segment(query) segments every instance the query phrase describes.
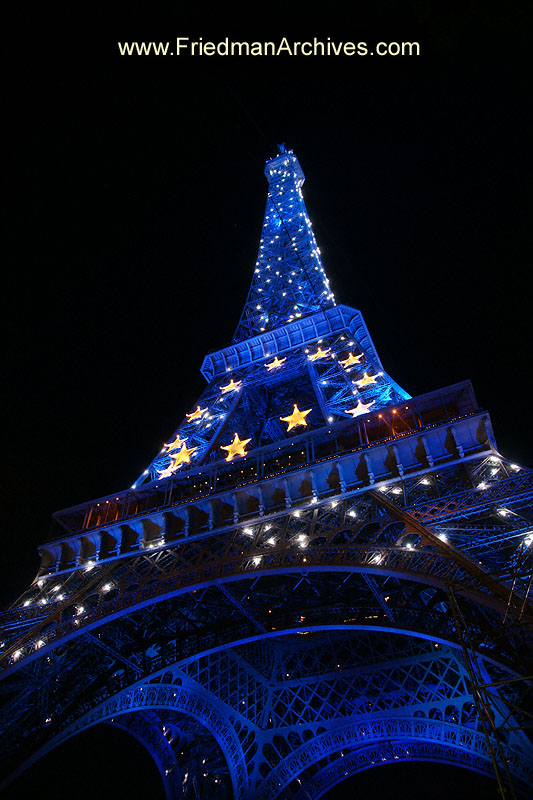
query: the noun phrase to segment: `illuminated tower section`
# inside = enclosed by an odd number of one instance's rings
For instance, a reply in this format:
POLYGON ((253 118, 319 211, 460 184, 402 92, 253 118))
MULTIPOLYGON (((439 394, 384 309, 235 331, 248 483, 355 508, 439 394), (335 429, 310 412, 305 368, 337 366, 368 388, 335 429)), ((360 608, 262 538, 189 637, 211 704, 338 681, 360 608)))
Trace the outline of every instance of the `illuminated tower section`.
POLYGON ((331 307, 336 303, 325 272, 301 190, 305 177, 297 157, 282 145, 280 154, 266 163, 265 172, 269 185, 269 189, 257 260, 249 293, 233 341, 238 341, 311 313, 331 307))
MULTIPOLYGON (((278 447, 290 446, 288 434, 281 422, 296 401, 312 407, 305 428, 312 429, 328 426, 337 421, 353 419, 408 400, 410 395, 385 372, 360 311, 348 306, 336 304, 320 255, 302 193, 304 174, 297 157, 282 144, 280 153, 266 163, 265 172, 269 186, 261 237, 251 285, 241 318, 231 345, 206 357, 201 370, 209 384, 157 455, 133 484, 133 489, 148 482, 194 470, 217 459, 237 432, 247 431, 248 453, 257 453, 257 449, 276 443, 278 447)), ((402 408, 394 411, 401 427, 402 408)))
POLYGON ((499 454, 488 411, 480 408, 469 380, 412 398, 384 369, 359 309, 335 303, 302 197, 303 173, 295 155, 285 148, 265 165, 269 190, 259 251, 246 304, 232 343, 205 356, 201 369, 208 385, 131 488, 55 513, 51 535, 40 547, 41 565, 33 582, 0 618, 2 771, 7 782, 70 737, 102 722, 128 732, 144 745, 157 767, 168 800, 318 800, 334 785, 363 770, 405 761, 451 764, 496 777, 502 800, 532 796, 533 756, 531 740, 533 531, 533 472, 499 454))

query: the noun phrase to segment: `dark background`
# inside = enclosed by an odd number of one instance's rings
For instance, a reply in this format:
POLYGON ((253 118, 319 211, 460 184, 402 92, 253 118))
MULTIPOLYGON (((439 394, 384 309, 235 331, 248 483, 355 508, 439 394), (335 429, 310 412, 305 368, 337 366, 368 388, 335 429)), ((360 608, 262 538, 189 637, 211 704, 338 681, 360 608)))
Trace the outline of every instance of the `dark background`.
POLYGON ((531 464, 529 433, 531 323, 529 158, 531 139, 530 27, 525 2, 497 9, 466 1, 455 14, 425 2, 380 2, 371 14, 333 12, 315 20, 306 9, 296 21, 288 20, 282 7, 244 19, 227 7, 222 21, 175 5, 171 11, 92 7, 89 17, 45 13, 22 22, 23 47, 13 56, 7 107, 8 241, 12 245, 3 268, 3 534, 2 605, 10 604, 34 576, 38 565, 36 546, 48 535, 51 512, 130 486, 174 430, 205 385, 199 370, 205 352, 228 345, 239 319, 255 263, 267 189, 263 166, 281 141, 293 148, 307 176, 304 195, 336 301, 361 308, 386 370, 414 396, 470 377, 481 405, 489 409, 502 455, 525 465, 531 464), (193 58, 119 57, 116 41, 173 40, 177 35, 216 40, 325 39, 364 41, 420 41, 419 58, 193 58))

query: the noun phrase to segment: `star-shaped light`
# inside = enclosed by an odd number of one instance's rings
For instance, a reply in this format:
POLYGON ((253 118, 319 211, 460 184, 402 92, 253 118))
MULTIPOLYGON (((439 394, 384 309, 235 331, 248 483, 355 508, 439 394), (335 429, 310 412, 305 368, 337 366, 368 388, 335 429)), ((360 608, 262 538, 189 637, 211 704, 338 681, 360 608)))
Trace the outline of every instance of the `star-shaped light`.
POLYGON ((187 439, 186 436, 183 440, 178 433, 175 439, 173 442, 165 444, 166 449, 167 447, 167 452, 170 452, 172 450, 180 448, 183 446, 187 439))
POLYGON ((190 456, 198 449, 197 447, 187 448, 184 443, 182 447, 178 453, 171 457, 172 460, 170 465, 165 470, 159 471, 159 478, 165 478, 170 476, 184 463, 190 463, 190 456))
POLYGON ((199 405, 198 404, 195 411, 189 414, 186 414, 187 419, 188 423, 194 420, 199 420, 208 410, 207 408, 201 409, 199 405))
POLYGON ((195 447, 187 448, 185 444, 184 444, 179 452, 175 455, 171 457, 174 462, 170 465, 173 471, 184 463, 190 463, 190 456, 199 448, 195 447))
POLYGON ((265 366, 269 372, 282 366, 287 359, 286 358, 279 359, 276 355, 274 359, 271 363, 265 364, 265 366))
POLYGON ((305 411, 299 411, 298 407, 295 403, 293 407, 293 412, 290 416, 283 418, 279 419, 288 423, 287 431, 290 431, 292 428, 300 426, 307 426, 307 421, 306 423, 305 417, 310 413, 312 409, 309 409, 305 411))
POLYGON ((362 378, 356 381, 357 386, 362 387, 371 384, 375 384, 377 379, 378 375, 369 376, 365 371, 362 378))
POLYGON ((363 357, 362 355, 357 356, 353 356, 352 352, 350 352, 348 358, 344 360, 340 360, 339 363, 346 369, 355 364, 358 364, 363 357))
POLYGON ((242 381, 240 381, 234 382, 232 377, 230 381, 230 382, 227 386, 219 387, 223 394, 227 393, 232 392, 239 388, 242 384, 242 381))
POLYGON ((327 348, 326 350, 322 350, 320 346, 319 347, 317 351, 317 352, 308 356, 308 360, 313 361, 326 357, 330 352, 332 348, 327 348))
POLYGON ((359 400, 357 406, 351 409, 346 409, 346 413, 351 414, 354 418, 362 414, 365 414, 368 410, 374 403, 374 401, 372 401, 366 405, 359 400))
POLYGON ((237 456, 245 456, 246 452, 244 449, 246 444, 252 440, 250 439, 244 440, 240 440, 238 435, 239 434, 235 433, 233 442, 227 446, 221 446, 221 449, 227 450, 228 454, 225 460, 230 461, 237 456))

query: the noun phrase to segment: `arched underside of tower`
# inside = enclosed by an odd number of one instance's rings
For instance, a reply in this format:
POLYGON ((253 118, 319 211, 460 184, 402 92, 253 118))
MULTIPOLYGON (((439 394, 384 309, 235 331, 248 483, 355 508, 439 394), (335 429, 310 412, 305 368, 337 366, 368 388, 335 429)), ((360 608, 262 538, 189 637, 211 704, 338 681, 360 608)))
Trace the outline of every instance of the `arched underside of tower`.
POLYGON ((531 616, 533 472, 499 455, 488 414, 478 404, 469 381, 413 398, 384 370, 360 310, 335 303, 302 197, 303 172, 294 154, 284 148, 266 167, 269 191, 262 236, 248 296, 232 345, 206 355, 201 369, 208 386, 131 488, 57 513, 51 538, 41 546, 40 574, 0 620, 3 705, 0 720, 6 744, 1 759, 6 771, 18 771, 79 732, 103 722, 127 730, 151 752, 169 797, 233 797, 237 800, 284 800, 317 798, 342 778, 373 766, 412 760, 433 760, 496 775, 502 786, 533 786, 533 752, 522 701, 531 685, 531 616))
MULTIPOLYGON (((521 728, 520 696, 528 654, 525 632, 487 580, 426 539, 423 534, 362 496, 356 501, 332 499, 325 505, 285 511, 258 523, 233 527, 214 536, 193 538, 115 561, 67 572, 61 585, 84 604, 68 601, 43 619, 33 647, 26 643, 25 658, 14 658, 4 679, 6 725, 11 729, 9 763, 21 769, 70 737, 102 721, 121 726, 142 741, 158 766, 168 798, 186 796, 197 784, 221 796, 250 799, 291 798, 304 790, 318 798, 333 782, 378 764, 420 759, 454 764, 489 774, 495 763, 520 789, 532 781, 531 745, 521 728), (476 684, 491 686, 492 730, 484 730, 476 684), (33 730, 31 752, 18 731, 33 730)), ((51 578, 47 592, 60 592, 58 578, 51 578)))
MULTIPOLYGON (((80 690, 60 720, 51 720, 41 731, 41 746, 17 772, 70 738, 91 727, 104 722, 126 730, 144 744, 159 770, 168 799, 193 796, 197 786, 201 797, 229 797, 256 800, 320 797, 333 785, 364 769, 405 761, 428 761, 459 766, 489 775, 493 772, 490 747, 482 730, 464 654, 457 641, 429 628, 396 629, 391 622, 402 606, 393 596, 392 579, 388 576, 389 594, 382 595, 391 619, 379 606, 364 606, 366 621, 349 617, 357 612, 353 599, 367 582, 355 572, 289 572, 271 576, 269 583, 260 575, 225 584, 218 597, 210 596, 215 587, 192 587, 187 600, 215 614, 218 644, 209 636, 189 636, 180 660, 169 645, 166 655, 153 646, 142 675, 132 676, 133 652, 121 664, 116 657, 90 686, 80 690), (260 582, 271 605, 282 600, 286 610, 277 608, 271 631, 259 630, 256 618, 260 582), (319 624, 308 623, 314 614, 319 624)), ((126 639, 143 629, 142 618, 171 626, 177 613, 184 628, 188 612, 184 594, 120 616, 120 627, 126 639)), ((517 730, 500 750, 519 792, 531 779, 523 757, 529 743, 517 730)), ((85 650, 105 664, 105 654, 99 644, 109 643, 114 620, 97 628, 85 642, 85 650)), ((507 665, 479 658, 478 665, 487 684, 512 675, 507 665)), ((402 591, 412 610, 411 584, 420 593, 428 589, 402 580, 402 591)), ((504 694, 498 698, 502 716, 507 712, 504 694)))
MULTIPOLYGON (((339 720, 322 726, 311 725, 300 733, 280 731, 273 738, 274 744, 263 745, 261 765, 266 776, 250 781, 244 791, 235 780, 238 765, 234 755, 227 751, 227 738, 220 729, 216 736, 209 729, 216 717, 210 709, 205 717, 206 706, 197 696, 193 716, 183 690, 175 692, 176 685, 160 684, 136 706, 131 694, 123 693, 113 699, 113 704, 96 710, 97 721, 83 720, 76 728, 51 741, 30 759, 33 765, 53 750, 58 749, 90 729, 96 730, 103 724, 129 733, 144 747, 159 772, 166 800, 199 796, 203 798, 295 798, 320 798, 338 784, 364 771, 386 765, 422 762, 459 767, 493 778, 492 764, 483 739, 464 724, 450 723, 406 715, 386 716, 377 721, 361 718, 357 720, 339 720), (176 705, 169 705, 168 698, 171 693, 176 705)), ((249 774, 254 754, 258 753, 255 735, 248 756, 252 753, 251 761, 236 747, 249 774)), ((250 732, 239 740, 250 743, 250 732)), ((121 768, 120 758, 114 766, 121 768)), ((242 730, 237 722, 235 731, 242 730)))

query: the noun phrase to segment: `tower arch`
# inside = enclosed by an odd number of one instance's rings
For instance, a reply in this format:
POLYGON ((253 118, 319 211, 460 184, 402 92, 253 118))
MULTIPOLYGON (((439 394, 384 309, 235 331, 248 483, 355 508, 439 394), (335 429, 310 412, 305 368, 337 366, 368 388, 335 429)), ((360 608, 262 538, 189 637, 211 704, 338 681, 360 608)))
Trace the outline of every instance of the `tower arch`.
POLYGON ((155 754, 169 797, 179 791, 196 758, 192 749, 182 764, 171 742, 204 741, 206 749, 220 749, 236 800, 300 793, 298 779, 316 797, 350 759, 352 772, 406 756, 459 764, 463 755, 472 768, 486 771, 487 753, 502 785, 532 785, 533 750, 525 734, 524 696, 531 687, 531 599, 533 472, 500 456, 487 412, 479 407, 469 380, 413 398, 385 371, 360 310, 335 302, 303 199, 303 172, 296 156, 285 147, 267 163, 268 197, 260 244, 249 293, 231 345, 207 354, 200 369, 208 385, 131 488, 54 514, 54 534, 41 546, 42 564, 34 582, 0 618, 0 658, 4 702, 0 717, 5 742, 4 771, 18 770, 82 730, 103 722, 127 729, 155 754))

